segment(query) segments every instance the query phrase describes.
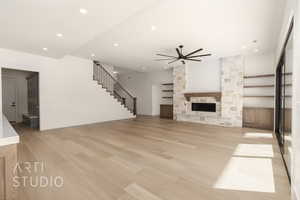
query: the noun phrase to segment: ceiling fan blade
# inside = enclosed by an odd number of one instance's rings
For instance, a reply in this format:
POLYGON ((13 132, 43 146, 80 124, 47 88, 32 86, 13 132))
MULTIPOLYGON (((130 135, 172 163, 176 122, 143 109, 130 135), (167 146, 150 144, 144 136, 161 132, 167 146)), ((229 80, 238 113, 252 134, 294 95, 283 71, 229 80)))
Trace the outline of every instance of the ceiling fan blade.
POLYGON ((162 56, 172 58, 178 58, 175 56, 173 56, 161 54, 157 54, 155 55, 162 56))
POLYGON ((184 56, 187 57, 191 55, 203 50, 202 48, 200 49, 199 49, 190 53, 184 56))
POLYGON ((188 59, 184 59, 187 60, 200 62, 203 60, 199 60, 187 58, 188 59))
POLYGON ((182 57, 182 55, 179 50, 180 49, 176 48, 177 53, 179 57, 182 57))
POLYGON ((174 58, 168 58, 166 59, 155 59, 155 61, 161 61, 170 60, 174 60, 174 58))
POLYGON ((179 60, 178 58, 168 63, 169 64, 173 63, 179 60))
POLYGON ((211 56, 213 54, 201 54, 203 55, 198 55, 186 57, 189 58, 194 58, 207 56, 211 56))

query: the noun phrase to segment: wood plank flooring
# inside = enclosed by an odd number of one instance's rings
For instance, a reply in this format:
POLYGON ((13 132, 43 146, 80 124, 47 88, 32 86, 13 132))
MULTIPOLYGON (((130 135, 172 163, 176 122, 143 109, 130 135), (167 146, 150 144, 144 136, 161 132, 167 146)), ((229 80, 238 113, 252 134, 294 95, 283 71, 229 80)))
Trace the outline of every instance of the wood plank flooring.
POLYGON ((167 120, 149 117, 138 117, 137 119, 125 120, 39 132, 20 126, 15 127, 21 135, 21 142, 18 148, 20 162, 44 162, 45 169, 34 173, 23 170, 19 176, 39 176, 54 177, 61 176, 64 181, 63 187, 32 187, 28 185, 21 187, 20 200, 63 200, 67 199, 80 200, 197 200, 290 200, 290 188, 288 180, 275 138, 270 132, 255 129, 233 128, 228 128, 167 120))

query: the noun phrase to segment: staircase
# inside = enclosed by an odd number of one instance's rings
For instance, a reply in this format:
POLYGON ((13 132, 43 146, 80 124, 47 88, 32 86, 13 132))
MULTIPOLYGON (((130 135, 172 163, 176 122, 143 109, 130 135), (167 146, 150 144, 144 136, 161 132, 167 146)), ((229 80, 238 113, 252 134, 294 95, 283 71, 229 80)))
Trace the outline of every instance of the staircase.
POLYGON ((93 80, 97 81, 99 85, 100 85, 112 96, 118 101, 133 114, 136 115, 136 98, 131 95, 127 90, 123 88, 121 84, 97 61, 94 61, 93 70, 93 80))

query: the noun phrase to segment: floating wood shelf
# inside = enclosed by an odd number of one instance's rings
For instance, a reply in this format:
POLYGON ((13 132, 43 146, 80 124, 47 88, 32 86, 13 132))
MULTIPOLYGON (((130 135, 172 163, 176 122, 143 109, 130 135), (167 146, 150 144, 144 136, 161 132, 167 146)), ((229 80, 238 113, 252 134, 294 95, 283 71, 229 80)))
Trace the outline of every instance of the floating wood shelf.
MULTIPOLYGON (((244 86, 244 88, 262 88, 273 87, 276 85, 246 85, 248 86, 244 86)), ((285 86, 292 86, 292 84, 284 84, 286 85, 282 85, 285 86)))
POLYGON ((193 97, 213 97, 217 100, 215 101, 221 101, 221 96, 222 96, 221 92, 213 92, 209 93, 185 93, 184 95, 187 101, 190 101, 190 98, 193 97))
POLYGON ((162 90, 162 92, 173 92, 175 90, 162 90))
MULTIPOLYGON (((268 95, 270 96, 264 95, 247 95, 243 97, 248 98, 273 98, 276 96, 272 95, 268 95)), ((286 95, 285 97, 289 97, 288 98, 293 96, 289 95, 286 95)))
POLYGON ((161 97, 164 99, 172 99, 174 97, 161 97))
POLYGON ((250 78, 260 78, 269 77, 273 77, 276 75, 272 74, 265 74, 261 75, 258 75, 244 76, 245 79, 250 78))
POLYGON ((274 85, 252 85, 250 86, 249 84, 248 86, 244 86, 244 88, 261 88, 274 87, 274 85))
POLYGON ((248 106, 243 106, 243 109, 275 109, 272 107, 262 107, 248 106))
POLYGON ((285 84, 282 86, 292 86, 292 84, 285 84))
MULTIPOLYGON (((274 74, 261 74, 263 75, 258 75, 244 76, 245 79, 252 78, 260 78, 273 77, 276 75, 274 74)), ((287 76, 288 75, 292 75, 292 73, 291 72, 283 74, 287 76)))
POLYGON ((243 97, 248 98, 272 98, 276 96, 272 95, 246 95, 243 97))
POLYGON ((166 86, 173 85, 175 84, 171 83, 163 83, 162 85, 166 86))

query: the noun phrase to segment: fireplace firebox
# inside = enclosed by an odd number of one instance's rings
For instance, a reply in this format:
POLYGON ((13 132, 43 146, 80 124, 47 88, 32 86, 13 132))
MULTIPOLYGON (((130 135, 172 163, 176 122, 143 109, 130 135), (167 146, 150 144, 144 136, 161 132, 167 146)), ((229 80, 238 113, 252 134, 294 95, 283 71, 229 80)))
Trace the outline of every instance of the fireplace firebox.
POLYGON ((216 104, 214 103, 192 103, 192 111, 196 111, 209 112, 216 112, 216 104))

